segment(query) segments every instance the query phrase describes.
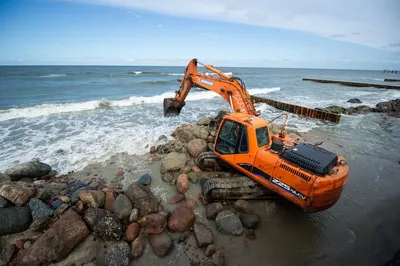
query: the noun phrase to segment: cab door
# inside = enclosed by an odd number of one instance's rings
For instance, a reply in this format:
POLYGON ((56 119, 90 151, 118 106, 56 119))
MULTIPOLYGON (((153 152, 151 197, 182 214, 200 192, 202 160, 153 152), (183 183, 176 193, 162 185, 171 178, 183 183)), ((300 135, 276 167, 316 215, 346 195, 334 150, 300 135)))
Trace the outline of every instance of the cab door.
POLYGON ((254 159, 252 155, 249 151, 249 145, 248 128, 247 126, 232 120, 224 120, 219 133, 217 137, 215 148, 215 152, 217 156, 235 168, 246 174, 251 172, 252 166, 254 159))

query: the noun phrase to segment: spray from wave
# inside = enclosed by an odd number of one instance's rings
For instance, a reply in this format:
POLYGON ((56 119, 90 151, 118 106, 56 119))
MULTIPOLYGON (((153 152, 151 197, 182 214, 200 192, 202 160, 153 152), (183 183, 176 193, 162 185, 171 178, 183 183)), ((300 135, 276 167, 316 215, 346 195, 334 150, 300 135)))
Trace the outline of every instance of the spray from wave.
POLYGON ((65 74, 50 74, 46 75, 38 76, 41 78, 51 78, 64 77, 68 75, 65 74))
MULTIPOLYGON (((106 99, 76 103, 58 104, 43 104, 30 107, 18 108, 13 108, 0 111, 0 121, 2 121, 19 118, 29 118, 61 113, 78 112, 101 108, 102 109, 110 109, 114 107, 124 107, 142 104, 153 104, 162 103, 165 98, 172 98, 175 96, 175 92, 170 91, 159 95, 144 97, 146 96, 133 96, 129 98, 114 100, 108 100, 106 99)), ((212 99, 220 95, 210 91, 197 91, 187 95, 186 101, 196 101, 212 99)), ((255 95, 266 94, 281 90, 277 87, 275 88, 261 88, 249 89, 248 91, 250 95, 255 95)))

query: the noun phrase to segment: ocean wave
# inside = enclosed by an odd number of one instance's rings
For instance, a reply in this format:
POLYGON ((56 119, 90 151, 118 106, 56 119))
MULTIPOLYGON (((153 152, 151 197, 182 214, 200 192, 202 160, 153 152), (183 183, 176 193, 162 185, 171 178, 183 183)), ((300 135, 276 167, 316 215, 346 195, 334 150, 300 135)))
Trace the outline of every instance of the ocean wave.
POLYGON ((129 71, 128 74, 132 74, 137 75, 144 73, 141 71, 129 71))
MULTIPOLYGON (((13 108, 0 111, 0 121, 2 121, 20 118, 28 118, 44 116, 61 113, 78 112, 92 110, 100 108, 105 109, 105 104, 107 109, 115 107, 124 107, 141 104, 154 104, 158 103, 161 104, 165 98, 172 98, 175 96, 175 92, 170 91, 159 95, 147 96, 134 96, 127 98, 115 100, 110 100, 106 99, 91 101, 77 103, 55 104, 43 104, 30 107, 18 108, 13 108)), ((196 101, 212 99, 220 95, 210 91, 196 91, 191 93, 187 96, 186 101, 196 101)), ((249 94, 265 94, 281 90, 278 86, 277 88, 257 88, 248 90, 249 94)))
POLYGON ((46 75, 38 76, 41 78, 51 78, 64 77, 68 75, 65 74, 50 74, 46 75))

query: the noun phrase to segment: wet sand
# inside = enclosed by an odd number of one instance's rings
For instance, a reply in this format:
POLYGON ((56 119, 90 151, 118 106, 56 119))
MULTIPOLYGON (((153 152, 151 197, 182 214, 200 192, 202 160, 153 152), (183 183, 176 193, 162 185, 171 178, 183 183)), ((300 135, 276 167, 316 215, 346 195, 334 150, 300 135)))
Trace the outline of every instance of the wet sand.
MULTIPOLYGON (((400 165, 396 156, 389 156, 385 159, 348 149, 345 141, 337 141, 337 136, 328 131, 312 130, 306 137, 310 142, 325 141, 322 146, 344 155, 350 166, 350 175, 341 198, 334 206, 325 211, 317 213, 305 213, 286 201, 251 201, 257 214, 261 216, 261 221, 256 231, 256 240, 249 240, 244 236, 228 236, 218 233, 214 221, 210 221, 205 218, 205 209, 197 198, 200 188, 199 183, 191 185, 186 197, 196 200, 198 207, 194 210, 197 220, 206 223, 213 230, 215 243, 224 249, 226 265, 381 265, 385 265, 400 248, 400 209, 398 205, 400 198, 398 191, 400 183, 400 165)), ((148 162, 148 158, 118 154, 103 164, 90 165, 82 171, 71 174, 70 177, 81 178, 102 177, 111 182, 121 182, 125 187, 145 173, 149 173, 152 177, 151 188, 154 194, 162 199, 165 210, 172 211, 176 206, 167 204, 167 200, 177 192, 175 186, 164 183, 161 179, 160 169, 161 161, 148 162), (124 177, 115 179, 115 173, 120 170, 126 170, 124 177)), ((186 243, 178 243, 179 234, 171 234, 174 240, 174 248, 168 256, 161 258, 155 256, 148 244, 144 256, 133 261, 131 265, 190 265, 191 261, 200 262, 205 253, 197 248, 193 238, 186 243)))

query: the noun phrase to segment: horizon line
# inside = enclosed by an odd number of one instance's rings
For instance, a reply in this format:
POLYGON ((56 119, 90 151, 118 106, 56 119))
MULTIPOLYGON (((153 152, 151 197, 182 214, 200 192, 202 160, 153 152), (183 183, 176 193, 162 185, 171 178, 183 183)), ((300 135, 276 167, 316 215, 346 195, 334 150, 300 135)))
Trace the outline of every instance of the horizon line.
MULTIPOLYGON (((52 66, 71 67, 86 67, 90 66, 103 67, 182 67, 184 68, 188 65, 141 65, 107 64, 81 64, 77 65, 71 64, 28 64, 14 65, 0 64, 0 67, 48 67, 52 66)), ((330 68, 296 67, 279 67, 269 66, 271 67, 263 66, 218 66, 218 68, 255 68, 278 69, 299 69, 322 70, 342 70, 365 71, 400 71, 400 70, 390 69, 365 69, 343 68, 330 68)), ((205 67, 199 66, 201 69, 205 67)))

